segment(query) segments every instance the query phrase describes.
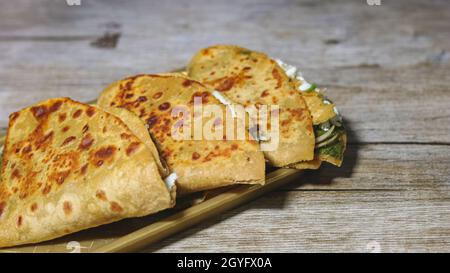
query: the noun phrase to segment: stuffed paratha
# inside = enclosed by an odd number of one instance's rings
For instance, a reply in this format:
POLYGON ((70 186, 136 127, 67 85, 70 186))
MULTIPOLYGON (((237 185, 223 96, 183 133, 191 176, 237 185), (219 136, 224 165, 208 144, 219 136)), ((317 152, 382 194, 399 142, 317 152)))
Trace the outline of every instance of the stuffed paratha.
POLYGON ((251 105, 276 105, 280 106, 279 121, 280 125, 278 150, 264 152, 265 156, 273 166, 285 167, 298 162, 313 160, 314 154, 314 135, 311 116, 306 104, 301 94, 297 91, 293 82, 279 65, 265 54, 236 46, 218 45, 200 50, 192 59, 187 68, 188 76, 218 91, 235 103, 246 106, 251 105))
POLYGON ((295 67, 285 63, 277 59, 275 61, 283 68, 305 100, 311 113, 313 122, 313 126, 316 138, 315 149, 315 159, 310 162, 303 162, 292 167, 302 169, 306 168, 315 169, 319 167, 321 161, 325 161, 337 166, 341 166, 347 142, 347 134, 342 119, 334 103, 323 95, 323 91, 314 84, 308 83, 303 77, 299 70, 295 67))
MULTIPOLYGON (((292 147, 299 145, 307 145, 309 158, 304 157, 298 161, 292 162, 292 160, 285 165, 276 163, 274 159, 278 159, 281 155, 274 153, 264 153, 273 165, 301 169, 316 169, 320 167, 322 161, 326 161, 338 166, 341 165, 346 144, 346 134, 345 129, 342 125, 342 120, 332 102, 324 96, 316 86, 305 81, 297 69, 276 59, 271 59, 267 55, 236 46, 226 45, 217 45, 199 51, 193 58, 188 66, 188 75, 220 91, 234 102, 241 104, 279 104, 281 109, 286 108, 286 101, 293 101, 287 94, 286 89, 290 92, 297 91, 297 96, 301 96, 303 103, 296 100, 298 105, 304 109, 306 104, 309 113, 307 121, 303 120, 304 127, 308 132, 312 121, 314 134, 306 141, 298 131, 288 137, 284 134, 294 124, 302 128, 301 122, 297 121, 288 114, 281 116, 281 140, 288 140, 296 135, 301 137, 292 147), (314 148, 314 158, 310 158, 312 150, 314 148)), ((283 153, 289 153, 289 147, 281 147, 277 150, 283 153)))
MULTIPOLYGON (((220 140, 205 139, 204 137, 196 138, 193 130, 187 133, 187 138, 181 139, 174 136, 172 130, 180 121, 171 114, 175 109, 182 109, 194 114, 194 102, 197 97, 203 106, 216 105, 223 113, 228 110, 211 93, 209 89, 200 83, 175 74, 167 74, 163 75, 140 75, 127 78, 112 84, 104 90, 98 100, 99 106, 106 109, 113 107, 124 108, 136 114, 146 125, 162 157, 168 165, 170 170, 177 174, 177 188, 181 193, 185 193, 211 189, 237 183, 264 184, 265 161, 257 142, 249 139, 237 140, 227 139, 225 135, 220 135, 220 140)), ((225 120, 217 119, 213 121, 215 127, 226 126, 225 120)), ((211 123, 212 118, 201 115, 201 120, 203 124, 211 123)))
POLYGON ((84 104, 65 98, 59 98, 45 101, 11 114, 3 155, 0 189, 0 247, 39 242, 51 239, 88 228, 130 217, 144 216, 173 206, 174 202, 169 191, 160 175, 151 150, 117 117, 96 107, 84 104))

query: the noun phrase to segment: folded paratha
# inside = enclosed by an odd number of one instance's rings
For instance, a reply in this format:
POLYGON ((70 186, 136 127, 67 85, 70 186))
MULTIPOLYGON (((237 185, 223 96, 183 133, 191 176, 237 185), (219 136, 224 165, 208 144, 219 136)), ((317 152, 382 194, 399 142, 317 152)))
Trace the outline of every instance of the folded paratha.
MULTIPOLYGON (((206 190, 238 183, 253 184, 264 184, 265 166, 264 157, 257 142, 248 138, 241 140, 227 139, 225 135, 220 135, 220 140, 214 139, 196 138, 193 130, 189 131, 186 138, 175 137, 173 130, 180 120, 172 115, 173 110, 187 110, 192 114, 195 99, 199 99, 203 106, 215 105, 225 114, 228 108, 212 95, 211 90, 200 83, 177 74, 140 75, 124 79, 114 83, 105 89, 98 99, 98 105, 106 110, 112 107, 124 108, 136 114, 146 125, 162 157, 168 165, 170 170, 177 175, 177 188, 180 193, 186 193, 206 190)), ((203 124, 211 123, 215 126, 226 126, 225 120, 216 120, 202 115, 201 120, 203 124)))
POLYGON ((170 172, 164 160, 160 158, 158 151, 153 141, 150 136, 145 124, 138 116, 131 112, 123 108, 111 107, 102 109, 120 118, 134 134, 137 137, 151 150, 154 159, 157 165, 159 170, 162 177, 165 178, 169 176, 170 172))
POLYGON ((317 87, 316 84, 311 84, 306 81, 299 70, 295 67, 285 63, 277 59, 275 61, 284 69, 289 78, 293 81, 296 88, 302 95, 312 115, 313 126, 316 138, 315 149, 315 155, 314 160, 293 165, 293 167, 300 169, 317 169, 323 160, 337 166, 341 166, 347 142, 347 135, 342 118, 333 102, 323 95, 323 90, 317 87))
POLYGON ((280 106, 279 121, 279 147, 274 151, 265 151, 264 155, 273 166, 284 167, 289 166, 298 162, 309 161, 314 158, 314 150, 315 138, 312 125, 312 118, 302 95, 297 91, 294 83, 277 63, 265 54, 236 46, 226 45, 217 45, 200 50, 192 59, 187 68, 188 76, 218 91, 235 103, 246 106, 251 105, 276 105, 280 106))
POLYGON ((11 115, 3 155, 0 189, 0 247, 39 242, 51 239, 81 230, 126 218, 142 216, 157 212, 173 206, 174 202, 169 190, 158 172, 158 166, 150 148, 130 130, 121 119, 96 107, 80 103, 67 98, 57 98, 48 100, 22 110, 11 115))

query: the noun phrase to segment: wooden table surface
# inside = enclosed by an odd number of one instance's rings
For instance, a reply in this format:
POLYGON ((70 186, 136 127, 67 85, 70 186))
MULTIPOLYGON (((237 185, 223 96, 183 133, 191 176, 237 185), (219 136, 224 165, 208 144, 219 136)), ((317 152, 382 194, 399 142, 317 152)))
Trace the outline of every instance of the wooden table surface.
POLYGON ((82 0, 82 6, 68 6, 63 0, 16 0, 0 2, 0 129, 5 132, 9 113, 30 104, 50 97, 67 96, 83 101, 93 100, 107 84, 128 75, 139 73, 168 71, 184 66, 198 49, 217 43, 236 44, 262 51, 300 67, 307 79, 329 89, 326 94, 339 106, 350 135, 344 164, 340 169, 327 165, 317 171, 310 171, 286 187, 150 247, 145 251, 182 252, 250 251, 313 252, 331 251, 384 252, 414 251, 425 252, 450 251, 450 1, 381 1, 381 6, 369 6, 365 0, 343 1, 291 1, 287 0, 215 1, 206 0, 184 1, 132 1, 82 0))

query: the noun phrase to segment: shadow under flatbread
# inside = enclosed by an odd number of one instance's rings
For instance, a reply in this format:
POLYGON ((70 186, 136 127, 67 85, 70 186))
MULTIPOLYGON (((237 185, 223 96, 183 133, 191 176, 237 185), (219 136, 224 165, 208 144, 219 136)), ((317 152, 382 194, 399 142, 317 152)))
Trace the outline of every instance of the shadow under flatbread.
MULTIPOLYGON (((283 210, 285 208, 287 199, 289 193, 285 191, 279 191, 275 190, 264 195, 250 202, 230 210, 220 215, 212 217, 205 221, 181 232, 146 247, 145 252, 155 252, 168 246, 176 242, 192 236, 203 230, 205 230, 228 219, 236 216, 250 209, 254 210, 261 209, 283 210)), ((305 173, 299 172, 293 175, 289 179, 292 181, 297 180, 305 173)), ((266 173, 270 173, 278 169, 268 166, 267 165, 266 173)), ((193 246, 192 251, 195 251, 195 246, 193 246)))
MULTIPOLYGON (((207 229, 228 219, 238 215, 250 209, 266 209, 281 210, 285 208, 287 199, 289 193, 284 191, 277 191, 275 190, 264 195, 250 202, 230 210, 220 215, 212 217, 205 221, 177 234, 171 236, 163 240, 150 245, 146 248, 145 252, 155 252, 168 246, 176 242, 192 236, 203 230, 207 229)), ((289 179, 293 181, 298 179, 303 175, 303 171, 293 175, 289 179)), ((266 174, 278 169, 268 166, 266 168, 266 174)), ((193 246, 192 251, 195 251, 195 246, 193 246)))
MULTIPOLYGON (((60 244, 66 244, 71 241, 84 242, 95 241, 103 239, 109 239, 121 237, 164 219, 172 215, 181 211, 189 206, 189 200, 193 199, 185 196, 186 200, 173 209, 161 212, 154 215, 138 218, 131 218, 74 233, 50 241, 34 244, 38 246, 50 246, 60 244)), ((215 225, 227 219, 240 214, 250 209, 269 209, 280 210, 284 209, 288 193, 286 192, 279 192, 273 191, 260 198, 258 198, 248 203, 211 218, 199 224, 193 226, 179 233, 148 246, 145 250, 153 252, 165 247, 175 242, 183 239, 215 225), (256 200, 260 200, 258 203, 256 200)), ((300 173, 297 175, 293 175, 293 179, 302 174, 300 173)))
MULTIPOLYGON (((186 238, 191 237, 204 230, 207 230, 215 225, 219 224, 222 222, 239 215, 249 210, 268 209, 280 210, 284 209, 287 198, 288 192, 281 192, 274 191, 243 205, 239 206, 224 213, 208 219, 208 220, 194 226, 181 232, 171 236, 161 241, 155 243, 145 248, 145 252, 156 252, 186 238)), ((188 251, 197 252, 195 244, 192 248, 187 250, 188 251)))

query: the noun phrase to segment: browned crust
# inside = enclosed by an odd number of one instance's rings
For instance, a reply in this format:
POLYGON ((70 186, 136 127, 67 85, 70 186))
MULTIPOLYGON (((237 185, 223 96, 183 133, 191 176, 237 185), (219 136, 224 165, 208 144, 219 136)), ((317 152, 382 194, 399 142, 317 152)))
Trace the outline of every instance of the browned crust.
POLYGON ((58 98, 45 101, 19 111, 11 116, 4 149, 0 187, 0 202, 1 206, 0 225, 0 247, 44 241, 80 230, 108 223, 129 217, 143 216, 173 206, 170 194, 160 176, 151 152, 143 143, 132 154, 126 155, 126 149, 132 143, 142 143, 120 119, 96 107, 80 103, 67 98, 58 98), (96 197, 98 191, 104 191, 110 201, 106 202, 96 197), (92 139, 89 145, 79 145, 88 134, 92 139), (128 133, 131 137, 126 140, 119 139, 121 133, 128 133), (67 113, 67 119, 59 119, 61 113, 67 113), (68 131, 60 130, 70 123, 68 131))
POLYGON ((189 76, 221 92, 234 102, 245 106, 250 105, 280 105, 280 144, 277 150, 263 153, 273 166, 281 167, 308 160, 312 160, 314 156, 314 133, 312 127, 312 118, 307 106, 301 94, 295 89, 295 85, 289 78, 278 64, 263 53, 232 45, 217 45, 200 50, 192 59, 187 68, 189 76))
POLYGON ((224 111, 225 107, 219 101, 213 97, 210 91, 206 86, 183 75, 165 74, 167 75, 141 75, 125 79, 112 84, 101 94, 98 100, 99 107, 119 107, 124 108, 138 115, 146 124, 149 131, 157 146, 161 156, 167 163, 170 169, 176 172, 179 178, 177 184, 180 191, 197 191, 241 182, 250 183, 261 183, 264 179, 264 160, 263 155, 259 150, 259 146, 253 141, 242 141, 224 140, 218 141, 198 140, 192 141, 174 140, 171 135, 171 129, 176 121, 171 116, 171 109, 180 105, 188 107, 192 110, 194 97, 200 97, 204 104, 214 104, 220 106, 224 111), (234 166, 236 171, 234 175, 226 175, 223 170, 228 163, 234 166), (255 158, 251 163, 247 163, 243 156, 250 151, 256 154, 255 158), (248 178, 242 169, 247 169, 254 174, 248 178), (143 95, 146 99, 139 100, 143 95))

